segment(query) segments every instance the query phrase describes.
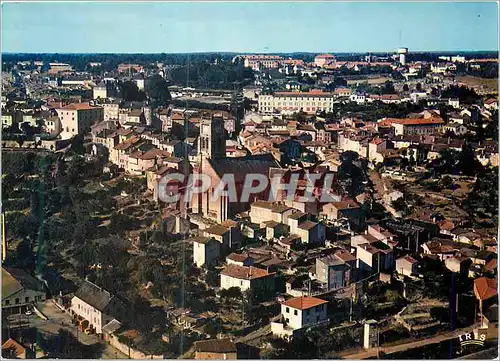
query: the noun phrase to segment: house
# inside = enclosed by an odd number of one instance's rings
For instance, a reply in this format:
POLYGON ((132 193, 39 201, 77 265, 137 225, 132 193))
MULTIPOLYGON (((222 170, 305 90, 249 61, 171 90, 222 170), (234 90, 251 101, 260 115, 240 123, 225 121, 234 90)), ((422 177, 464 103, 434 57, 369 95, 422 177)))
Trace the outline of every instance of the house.
POLYGON ((318 280, 326 284, 328 290, 339 289, 347 286, 350 282, 351 277, 350 274, 351 269, 349 265, 342 259, 336 255, 332 254, 325 257, 320 258, 316 258, 315 275, 318 280))
POLYGON ((498 108, 498 99, 493 98, 489 98, 484 101, 484 108, 485 108, 489 110, 497 110, 498 108))
POLYGON ((31 348, 26 347, 21 344, 12 338, 8 338, 2 345, 2 358, 7 359, 33 359, 46 358, 45 353, 41 352, 37 352, 37 347, 34 343, 31 348))
POLYGON ((446 268, 452 272, 457 273, 466 277, 469 273, 469 269, 472 263, 470 258, 468 257, 454 256, 455 257, 446 258, 445 263, 446 268))
POLYGON ((396 272, 403 275, 408 276, 414 276, 418 274, 418 267, 419 265, 417 260, 410 256, 407 256, 399 258, 396 261, 396 272))
POLYGON ((41 282, 35 278, 26 273, 24 270, 13 268, 2 267, 2 313, 5 315, 21 313, 31 308, 33 304, 45 300, 46 296, 41 282))
POLYGON ((268 221, 274 221, 280 223, 288 223, 287 220, 294 212, 294 209, 283 204, 265 201, 254 201, 250 206, 250 211, 249 213, 251 222, 256 224, 263 225, 268 221))
POLYGON ((195 360, 204 360, 208 359, 213 360, 233 360, 237 359, 237 348, 235 343, 228 338, 223 339, 214 339, 199 341, 194 342, 195 356, 195 360))
POLYGON ((94 106, 88 103, 73 103, 56 109, 58 115, 61 123, 62 131, 67 137, 70 137, 78 134, 82 134, 90 130, 90 126, 95 122, 99 122, 103 120, 104 116, 102 107, 94 106))
POLYGON ((295 231, 294 234, 298 235, 301 239, 302 243, 309 244, 315 244, 324 242, 326 238, 326 229, 323 223, 319 222, 315 222, 306 220, 298 224, 298 226, 295 231))
POLYGON ((317 55, 314 59, 314 65, 317 67, 323 67, 330 64, 330 63, 335 62, 336 58, 334 55, 328 54, 319 54, 321 55, 317 55))
POLYGON ((107 87, 105 83, 103 82, 99 82, 93 89, 93 98, 94 100, 99 99, 106 99, 108 95, 107 94, 107 87))
POLYGON ((271 327, 273 334, 280 337, 287 337, 294 336, 297 332, 297 331, 319 326, 326 323, 328 321, 327 314, 327 301, 311 296, 300 296, 281 303, 281 322, 272 322, 271 327))
POLYGON ((422 245, 423 251, 424 254, 433 255, 437 256, 441 261, 443 261, 454 256, 456 252, 454 248, 447 244, 437 240, 434 240, 427 242, 422 245))
POLYGON ((447 124, 443 127, 443 131, 444 133, 449 132, 453 133, 455 135, 459 136, 464 135, 466 134, 468 130, 466 126, 462 124, 453 122, 447 124))
POLYGON ((493 252, 485 250, 477 252, 473 257, 472 255, 471 259, 473 264, 477 264, 483 266, 484 266, 489 262, 492 260, 496 260, 497 259, 497 255, 493 252))
POLYGON ((126 312, 124 304, 116 297, 107 291, 94 284, 86 280, 84 282, 76 292, 71 300, 71 305, 70 310, 74 317, 80 317, 88 321, 90 328, 94 330, 97 334, 102 334, 102 327, 115 318, 114 315, 118 318, 122 318, 126 312))
POLYGON ((484 319, 483 309, 485 310, 490 306, 496 303, 498 299, 497 285, 498 281, 496 278, 478 277, 480 278, 475 279, 473 288, 475 296, 479 303, 481 322, 483 325, 484 319))
POLYGON ((207 266, 211 264, 219 258, 220 252, 220 243, 211 237, 197 237, 192 239, 193 243, 193 258, 194 262, 197 267, 207 266))
POLYGON ((249 253, 231 253, 226 257, 226 261, 228 265, 230 264, 234 264, 240 266, 252 266, 254 263, 255 259, 248 254, 249 253))
POLYGON ((486 309, 484 313, 482 318, 483 320, 482 324, 482 328, 487 328, 486 335, 487 333, 487 338, 496 339, 498 338, 498 316, 499 312, 497 303, 486 309))
POLYGON ((449 98, 448 101, 448 105, 456 109, 459 109, 460 107, 460 100, 457 98, 449 98))
POLYGON ((444 123, 443 119, 439 117, 431 117, 429 118, 386 118, 378 123, 389 124, 394 130, 395 135, 418 135, 433 134, 440 131, 443 127, 444 123))
POLYGON ((384 157, 382 154, 383 151, 387 150, 387 140, 377 137, 376 137, 370 141, 368 145, 368 160, 374 163, 381 163, 384 161, 384 157))
POLYGON ((229 264, 220 272, 220 279, 221 289, 228 289, 232 287, 237 287, 243 292, 248 290, 254 293, 262 294, 267 296, 274 291, 274 279, 275 273, 270 273, 263 269, 252 266, 241 266, 233 264, 229 264))
POLYGON ((383 242, 379 241, 371 243, 364 243, 356 245, 356 254, 358 261, 358 267, 362 273, 364 271, 371 272, 378 272, 392 270, 394 266, 393 250, 383 242))
POLYGON ((221 244, 221 253, 224 253, 231 249, 235 248, 239 245, 240 241, 240 233, 237 227, 219 224, 215 224, 203 230, 202 232, 204 236, 213 238, 221 244))
POLYGON ((354 223, 358 224, 362 224, 362 212, 361 208, 357 202, 352 199, 348 197, 344 197, 341 201, 328 203, 323 205, 322 211, 320 215, 327 219, 332 220, 338 220, 344 218, 348 219, 354 223))

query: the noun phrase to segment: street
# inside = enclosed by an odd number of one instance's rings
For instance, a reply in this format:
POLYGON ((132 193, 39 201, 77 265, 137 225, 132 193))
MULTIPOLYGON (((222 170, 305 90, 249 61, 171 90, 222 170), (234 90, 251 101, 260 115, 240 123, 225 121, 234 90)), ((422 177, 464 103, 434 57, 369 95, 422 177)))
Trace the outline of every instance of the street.
POLYGON ((107 359, 113 359, 117 358, 122 359, 128 358, 129 357, 100 339, 95 335, 88 335, 77 330, 76 326, 71 323, 71 317, 56 306, 52 300, 47 300, 43 303, 37 304, 37 308, 49 319, 45 320, 36 315, 34 311, 32 315, 20 314, 7 316, 7 321, 11 329, 22 327, 34 327, 43 332, 53 334, 57 334, 61 328, 69 331, 76 337, 81 344, 90 345, 101 342, 105 347, 103 351, 102 358, 107 359))
POLYGON ((466 332, 471 332, 474 326, 459 329, 424 339, 396 344, 390 345, 392 344, 381 345, 379 348, 375 347, 365 350, 358 350, 358 352, 352 350, 348 350, 340 353, 340 357, 343 359, 364 359, 377 356, 377 352, 382 352, 385 354, 390 354, 424 346, 437 343, 458 337, 460 335, 466 332))

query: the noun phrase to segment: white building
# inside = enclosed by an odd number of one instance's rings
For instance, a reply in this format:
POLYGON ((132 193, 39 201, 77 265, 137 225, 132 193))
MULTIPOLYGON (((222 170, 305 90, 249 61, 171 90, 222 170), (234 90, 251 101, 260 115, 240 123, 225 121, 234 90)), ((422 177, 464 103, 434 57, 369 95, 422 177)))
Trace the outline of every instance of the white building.
POLYGON ((102 121, 103 119, 103 108, 94 106, 87 103, 72 103, 56 110, 61 122, 62 131, 72 136, 84 133, 90 130, 91 123, 102 121))
POLYGON ((448 132, 448 131, 453 133, 458 136, 466 134, 468 130, 467 127, 462 124, 453 122, 447 124, 443 127, 443 131, 444 133, 448 132))
POLYGON ((103 110, 104 120, 107 121, 114 120, 118 120, 119 118, 119 112, 120 108, 119 106, 119 102, 115 101, 114 102, 106 103, 103 104, 103 110))
POLYGON ((303 296, 299 297, 293 298, 281 304, 281 310, 282 322, 272 322, 271 327, 273 334, 280 337, 289 337, 294 335, 299 330, 307 328, 316 327, 327 322, 327 301, 315 297, 307 296, 303 296))
POLYGON ((260 95, 258 99, 258 108, 260 113, 268 114, 276 112, 287 114, 292 114, 301 111, 308 113, 314 113, 317 111, 322 111, 331 112, 333 108, 333 102, 336 95, 332 93, 320 91, 311 91, 307 92, 278 92, 273 95, 260 95))
POLYGON ((364 104, 366 101, 366 96, 362 94, 352 94, 349 99, 350 99, 351 102, 356 102, 358 104, 364 104))
POLYGON ((458 98, 452 98, 448 99, 448 105, 456 109, 459 109, 460 107, 460 102, 458 98))
POLYGON ((193 239, 193 258, 194 262, 197 267, 201 267, 210 264, 219 258, 220 247, 220 243, 213 238, 209 237, 197 237, 193 239))
POLYGON ((405 256, 400 258, 396 260, 396 272, 402 275, 409 276, 413 276, 417 274, 418 274, 418 261, 413 258, 414 257, 409 256, 405 256))
POLYGON ((379 122, 392 126, 394 129, 395 135, 422 135, 433 134, 440 131, 444 125, 444 121, 440 118, 436 117, 432 117, 428 118, 403 118, 399 119, 395 118, 387 118, 379 122))
POLYGON ((274 288, 274 273, 270 273, 263 269, 251 266, 241 266, 234 264, 229 264, 220 272, 220 279, 221 289, 228 289, 234 287, 239 288, 242 292, 250 290, 254 291, 259 290, 270 290, 274 288))
POLYGON ((328 54, 320 54, 315 57, 314 62, 315 66, 320 67, 322 67, 329 64, 333 62, 335 62, 336 59, 334 55, 328 54))
POLYGON ((411 101, 415 103, 417 103, 421 100, 427 99, 428 95, 426 92, 414 92, 410 94, 411 101))
POLYGON ((89 327, 93 328, 97 334, 102 334, 102 327, 115 318, 111 315, 121 316, 125 313, 125 309, 123 303, 107 291, 88 281, 85 281, 75 293, 74 297, 71 300, 71 305, 70 309, 72 314, 82 317, 89 322, 89 327))
POLYGON ((107 88, 105 83, 103 82, 102 82, 98 84, 93 88, 93 99, 106 99, 107 97, 107 88))

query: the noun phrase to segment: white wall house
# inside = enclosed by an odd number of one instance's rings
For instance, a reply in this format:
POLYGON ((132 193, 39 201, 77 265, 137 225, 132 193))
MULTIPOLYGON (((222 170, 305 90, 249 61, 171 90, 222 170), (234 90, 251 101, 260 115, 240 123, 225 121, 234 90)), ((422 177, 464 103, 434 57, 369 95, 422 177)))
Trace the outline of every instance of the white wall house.
POLYGON ((193 239, 193 258, 194 262, 197 267, 201 267, 205 265, 209 265, 219 258, 220 243, 213 238, 209 237, 197 237, 193 239))
POLYGON ((315 297, 307 296, 301 296, 289 300, 281 304, 281 310, 282 322, 272 322, 271 327, 273 334, 282 337, 288 337, 293 336, 296 331, 299 330, 312 327, 316 327, 324 323, 328 320, 327 315, 327 301, 315 297))
POLYGON ((250 290, 252 291, 265 290, 274 288, 274 273, 270 273, 263 269, 251 266, 241 266, 233 264, 229 264, 220 272, 220 279, 221 289, 228 289, 234 287, 239 288, 242 292, 250 290))
POLYGON ((78 316, 83 317, 95 331, 98 335, 102 333, 102 327, 115 318, 114 316, 119 316, 124 315, 125 311, 123 303, 110 293, 94 284, 86 280, 75 293, 74 297, 71 300, 71 305, 70 309, 72 314, 78 316))

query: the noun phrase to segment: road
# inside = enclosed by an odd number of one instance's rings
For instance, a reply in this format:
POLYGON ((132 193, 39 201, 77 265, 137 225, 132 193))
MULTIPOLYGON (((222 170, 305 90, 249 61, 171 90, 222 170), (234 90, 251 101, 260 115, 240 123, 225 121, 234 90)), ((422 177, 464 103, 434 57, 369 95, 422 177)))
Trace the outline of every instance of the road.
POLYGON ((88 335, 82 332, 79 332, 75 326, 71 323, 71 317, 66 313, 62 311, 56 306, 54 304, 52 300, 48 300, 43 303, 36 304, 38 308, 49 320, 45 320, 41 318, 34 313, 29 316, 22 314, 8 316, 7 321, 11 328, 24 327, 34 327, 43 332, 53 334, 57 334, 61 328, 69 331, 76 337, 81 344, 90 345, 97 343, 101 343, 105 346, 103 350, 102 358, 107 359, 116 359, 114 358, 125 359, 129 357, 100 339, 95 335, 88 335))
MULTIPOLYGON (((381 353, 390 354, 424 346, 437 343, 455 338, 466 332, 470 332, 474 329, 474 325, 466 328, 459 329, 432 337, 420 340, 396 344, 390 344, 379 346, 378 351, 381 353)), ((349 350, 342 352, 339 356, 343 359, 364 359, 377 356, 377 349, 375 346, 374 348, 366 350, 349 350)))

